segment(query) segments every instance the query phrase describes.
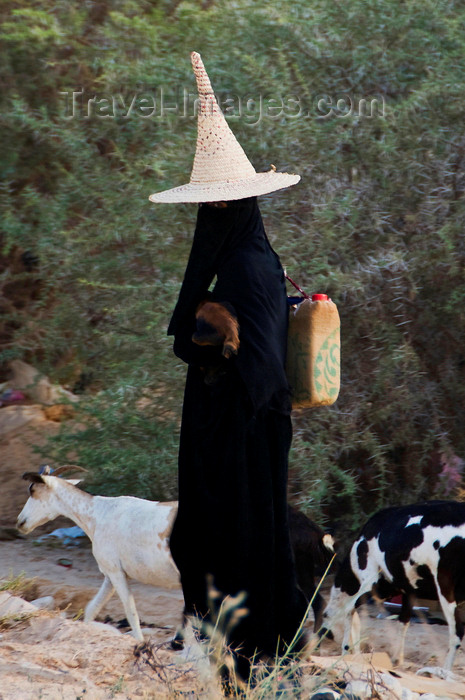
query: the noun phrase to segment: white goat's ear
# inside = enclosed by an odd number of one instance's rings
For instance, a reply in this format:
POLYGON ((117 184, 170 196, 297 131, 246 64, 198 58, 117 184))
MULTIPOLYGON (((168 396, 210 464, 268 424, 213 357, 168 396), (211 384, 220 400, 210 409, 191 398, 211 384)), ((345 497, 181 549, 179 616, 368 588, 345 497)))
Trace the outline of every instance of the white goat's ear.
POLYGON ((37 473, 33 472, 26 472, 22 475, 22 479, 23 479, 30 482, 31 483, 45 483, 45 482, 41 475, 37 473))
POLYGON ((82 479, 66 479, 65 481, 70 484, 74 485, 75 486, 81 483, 82 479))

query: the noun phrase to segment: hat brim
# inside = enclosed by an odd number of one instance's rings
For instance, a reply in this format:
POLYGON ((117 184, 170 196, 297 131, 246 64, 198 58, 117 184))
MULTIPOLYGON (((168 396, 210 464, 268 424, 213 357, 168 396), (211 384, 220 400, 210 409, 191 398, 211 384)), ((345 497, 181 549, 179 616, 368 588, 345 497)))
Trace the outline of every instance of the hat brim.
POLYGON ((254 176, 238 180, 197 184, 191 183, 150 195, 149 200, 156 203, 195 203, 236 200, 254 196, 264 195, 296 184, 300 179, 300 175, 270 171, 263 173, 258 173, 254 176))

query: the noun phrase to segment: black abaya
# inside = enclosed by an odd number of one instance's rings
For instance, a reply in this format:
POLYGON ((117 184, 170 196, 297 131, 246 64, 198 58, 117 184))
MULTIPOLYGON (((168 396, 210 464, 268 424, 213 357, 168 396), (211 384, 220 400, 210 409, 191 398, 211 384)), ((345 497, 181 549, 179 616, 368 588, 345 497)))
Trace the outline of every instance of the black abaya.
MULTIPOLYGON (((306 601, 296 583, 287 522, 287 460, 292 436, 289 390, 284 368, 287 331, 287 305, 284 275, 281 265, 266 236, 256 198, 230 202, 224 210, 201 204, 186 274, 168 332, 175 335, 174 352, 189 364, 183 407, 179 459, 179 510, 170 541, 171 552, 181 574, 186 613, 209 618, 207 587, 208 579, 224 595, 245 591, 248 614, 230 633, 229 643, 250 658, 256 651, 273 657, 292 641, 306 609, 306 601), (235 308, 240 327, 240 348, 237 356, 226 360, 219 349, 196 346, 191 340, 195 325, 195 307, 204 298, 215 275, 217 280, 212 293, 213 301, 230 303, 235 308), (218 366, 215 382, 205 383, 205 367, 218 366)), ((244 677, 248 673, 246 664, 238 669, 244 677)))

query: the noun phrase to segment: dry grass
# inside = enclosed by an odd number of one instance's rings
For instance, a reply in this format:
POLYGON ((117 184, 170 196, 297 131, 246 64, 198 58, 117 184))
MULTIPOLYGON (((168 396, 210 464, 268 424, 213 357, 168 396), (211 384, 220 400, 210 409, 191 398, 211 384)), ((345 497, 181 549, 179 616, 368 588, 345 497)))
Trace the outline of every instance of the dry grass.
MULTIPOLYGON (((223 597, 210 585, 210 608, 213 612, 211 622, 194 620, 184 629, 185 645, 183 657, 173 661, 172 655, 168 656, 163 648, 166 644, 152 645, 146 643, 135 648, 136 664, 139 670, 144 669, 148 676, 164 686, 165 698, 171 699, 183 697, 201 697, 207 700, 216 700, 226 696, 239 697, 243 700, 267 700, 279 697, 288 700, 299 697, 304 693, 313 693, 323 686, 329 684, 327 672, 315 668, 307 659, 307 650, 298 654, 294 653, 294 647, 301 634, 313 600, 309 604, 306 614, 290 645, 282 655, 275 658, 257 660, 252 666, 249 681, 245 683, 236 675, 234 655, 226 643, 231 631, 247 613, 244 603, 245 594, 223 597), (185 691, 186 681, 190 690, 185 691)), ((157 700, 160 696, 158 691, 154 689, 146 700, 157 700)), ((332 559, 314 594, 317 594, 332 564, 332 559)))
POLYGON ((14 595, 16 595, 26 599, 31 592, 35 592, 36 586, 36 578, 27 578, 24 571, 16 576, 10 571, 9 578, 0 580, 0 591, 6 591, 14 595))

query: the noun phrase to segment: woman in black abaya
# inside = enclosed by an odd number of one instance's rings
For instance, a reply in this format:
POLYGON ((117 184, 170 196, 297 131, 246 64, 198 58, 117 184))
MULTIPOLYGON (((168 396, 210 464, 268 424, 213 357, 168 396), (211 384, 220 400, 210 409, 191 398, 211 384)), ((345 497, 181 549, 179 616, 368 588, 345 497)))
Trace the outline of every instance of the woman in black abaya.
POLYGON ((230 633, 228 643, 237 651, 237 670, 245 680, 249 672, 249 658, 256 654, 274 658, 293 640, 306 609, 306 601, 296 582, 287 521, 287 461, 292 436, 289 389, 285 373, 285 361, 288 313, 283 269, 266 236, 256 198, 231 201, 220 207, 204 203, 199 206, 196 229, 184 280, 168 332, 174 336, 174 351, 188 366, 182 417, 179 457, 179 509, 170 542, 173 558, 180 571, 186 614, 210 620, 209 582, 224 596, 245 592, 244 605, 249 612, 230 633), (200 347, 192 342, 196 307, 205 298, 216 275, 211 300, 228 303, 234 307, 240 327, 240 347, 237 355, 226 360, 217 347, 200 347), (215 374, 206 381, 206 369, 216 368, 215 374))

